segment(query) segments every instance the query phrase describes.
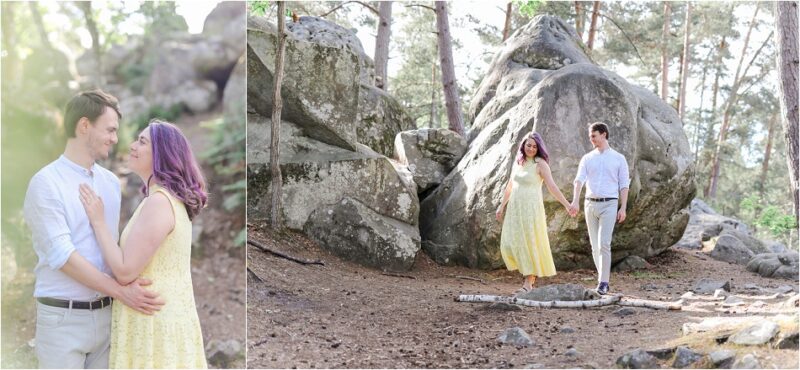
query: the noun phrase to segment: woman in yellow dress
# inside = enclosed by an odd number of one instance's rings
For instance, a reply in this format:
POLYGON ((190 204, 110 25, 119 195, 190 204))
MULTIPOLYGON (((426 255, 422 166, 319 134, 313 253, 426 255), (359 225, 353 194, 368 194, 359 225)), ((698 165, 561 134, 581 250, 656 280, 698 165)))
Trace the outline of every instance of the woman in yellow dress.
POLYGON ((191 223, 207 202, 204 180, 187 140, 178 128, 170 123, 152 120, 131 146, 128 167, 145 182, 142 190, 145 196, 121 234, 119 247, 106 226, 102 201, 87 184, 81 185, 80 196, 104 256, 117 281, 124 285, 141 276, 152 280, 151 290, 158 293, 167 302, 153 315, 145 315, 124 305, 114 304, 112 310, 112 326, 109 368, 207 368, 200 324, 195 305, 190 268, 191 248, 191 223))
POLYGON ((516 159, 511 171, 502 202, 496 213, 496 217, 502 224, 500 249, 502 257, 509 271, 519 270, 524 277, 523 285, 515 294, 519 294, 529 291, 533 286, 537 277, 554 276, 556 272, 547 234, 547 223, 543 201, 542 184, 544 182, 548 190, 569 212, 570 205, 553 180, 548 162, 549 156, 540 135, 532 132, 520 143, 516 159))

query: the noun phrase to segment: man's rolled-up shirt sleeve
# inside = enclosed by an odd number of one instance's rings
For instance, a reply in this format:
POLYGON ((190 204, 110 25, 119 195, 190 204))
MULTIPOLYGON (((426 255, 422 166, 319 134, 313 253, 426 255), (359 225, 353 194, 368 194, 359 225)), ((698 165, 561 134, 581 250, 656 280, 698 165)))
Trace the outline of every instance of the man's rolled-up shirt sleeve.
POLYGON ((63 201, 59 199, 57 189, 46 179, 36 175, 31 181, 24 201, 24 218, 33 235, 34 247, 40 256, 48 266, 55 270, 62 268, 75 248, 71 238, 71 233, 66 220, 66 213, 63 201))
POLYGON ((630 181, 629 170, 627 162, 625 159, 621 159, 621 164, 619 168, 619 191, 622 191, 624 189, 629 188, 631 180, 630 181))
POLYGON ((586 182, 587 172, 585 162, 586 158, 585 156, 580 160, 577 173, 574 182, 578 182, 582 183, 582 184, 586 182))

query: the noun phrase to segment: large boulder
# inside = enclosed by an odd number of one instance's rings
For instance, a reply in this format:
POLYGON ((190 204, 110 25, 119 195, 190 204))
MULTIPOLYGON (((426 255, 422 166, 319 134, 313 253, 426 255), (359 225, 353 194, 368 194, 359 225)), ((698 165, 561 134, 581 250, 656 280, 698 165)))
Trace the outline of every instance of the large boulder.
POLYGON ((319 242, 321 246, 346 259, 357 261, 365 265, 381 269, 398 271, 410 269, 420 248, 420 240, 417 228, 409 224, 378 214, 359 201, 346 197, 337 204, 323 206, 313 211, 303 229, 304 233, 319 242))
POLYGON ((194 65, 202 74, 205 78, 215 80, 221 89, 224 88, 233 68, 244 53, 246 48, 246 4, 242 2, 229 1, 218 3, 205 19, 202 34, 202 39, 206 40, 202 48, 197 48, 194 65))
MULTIPOLYGON (((216 39, 204 39, 197 42, 193 43, 190 56, 191 67, 195 70, 198 75, 218 82, 223 87, 239 58, 243 55, 242 47, 233 47, 224 40, 216 39)), ((244 45, 243 33, 242 29, 241 44, 244 45)))
MULTIPOLYGON (((306 233, 323 247, 344 258, 372 267, 391 270, 402 270, 410 268, 420 247, 419 223, 419 201, 413 177, 405 164, 393 159, 395 135, 413 127, 413 123, 396 99, 372 85, 372 63, 353 32, 325 20, 311 17, 303 17, 287 26, 284 74, 281 92, 283 107, 280 125, 279 158, 283 182, 281 191, 284 226, 306 233)), ((277 30, 265 17, 247 17, 247 101, 248 215, 255 220, 270 215, 272 185, 270 162, 273 97, 277 30)))
MULTIPOLYGON (((388 157, 393 156, 394 138, 397 133, 414 128, 413 121, 395 98, 373 86, 374 68, 354 32, 323 19, 312 17, 300 17, 299 21, 288 24, 282 89, 283 109, 282 118, 301 125, 306 135, 328 144, 355 151, 357 143, 363 144, 388 157)), ((254 88, 248 89, 248 99, 259 114, 269 117, 273 105, 272 90, 274 70, 276 27, 261 17, 249 17, 248 22, 248 81, 254 88)))
POLYGON ((223 113, 226 122, 237 122, 243 129, 246 121, 246 89, 247 85, 246 74, 246 63, 243 55, 237 63, 232 72, 223 92, 223 113))
POLYGON ((455 166, 464 154, 467 148, 467 142, 461 135, 448 129, 440 128, 436 129, 428 128, 405 131, 398 134, 395 139, 395 157, 409 169, 420 193, 432 187, 441 183, 444 178, 455 166))
POLYGON ((232 48, 239 49, 239 55, 243 54, 245 50, 245 36, 246 3, 242 2, 228 1, 224 1, 217 4, 205 19, 202 32, 205 38, 219 38, 232 48))
MULTIPOLYGON (((300 125, 306 135, 324 143, 355 151, 356 137, 356 118, 358 113, 359 81, 360 68, 358 62, 358 56, 351 50, 318 44, 295 37, 293 33, 287 32, 283 78, 281 92, 283 103, 282 118, 300 125)), ((273 104, 272 99, 277 32, 276 28, 261 17, 248 17, 247 40, 248 103, 261 115, 267 117, 271 116, 273 104)))
POLYGON ((297 22, 292 22, 287 24, 287 29, 295 39, 313 43, 317 45, 347 50, 356 56, 359 70, 359 83, 366 85, 374 85, 374 63, 370 57, 365 53, 360 41, 354 31, 348 29, 319 17, 307 16, 300 16, 297 22))
MULTIPOLYGON (((523 73, 525 67, 532 74, 542 67, 559 68, 548 72, 512 106, 483 127, 471 141, 469 149, 456 167, 421 204, 420 227, 424 250, 437 262, 489 269, 503 266, 499 248, 501 226, 495 219, 495 212, 501 201, 519 143, 532 129, 542 135, 551 155, 550 166, 556 184, 569 199, 572 195, 572 183, 581 157, 593 149, 587 138, 588 122, 603 121, 610 126, 610 145, 626 157, 631 174, 627 221, 616 226, 612 246, 614 262, 630 255, 649 257, 662 252, 680 239, 690 216, 684 209, 695 195, 692 155, 679 118, 675 110, 646 89, 630 85, 620 76, 589 63, 555 63, 551 66, 539 64, 528 67, 515 62, 516 73, 523 73)), ((593 266, 583 214, 574 219, 548 194, 545 199, 549 238, 557 269, 593 266)), ((543 39, 537 33, 551 32, 553 25, 568 27, 548 16, 540 16, 531 21, 542 25, 529 25, 512 37, 527 40, 543 39)), ((575 40, 562 38, 569 51, 575 40)), ((519 49, 536 54, 538 48, 519 49)), ((535 56, 518 57, 527 60, 540 60, 535 56)), ((480 90, 473 101, 483 99, 480 90)), ((514 44, 519 40, 510 40, 505 45, 514 44)), ((490 70, 486 76, 492 76, 496 70, 490 70)), ((577 60, 574 56, 562 60, 577 60)))
POLYGON ((683 236, 677 244, 677 247, 689 249, 700 249, 703 247, 702 242, 706 241, 715 236, 719 235, 722 229, 722 225, 727 225, 734 228, 740 227, 745 229, 746 226, 738 221, 718 214, 716 211, 703 201, 699 199, 693 199, 690 204, 689 211, 689 220, 683 236))
POLYGON ((359 107, 357 119, 359 123, 356 127, 357 141, 388 157, 394 157, 395 136, 400 132, 415 128, 414 122, 397 100, 383 90, 370 85, 361 85, 359 92, 359 107))
POLYGON ((746 265, 755 254, 742 242, 739 239, 729 235, 723 235, 717 238, 714 246, 710 253, 711 257, 718 260, 744 265, 746 265))
POLYGON ((180 104, 184 106, 190 111, 196 114, 209 111, 216 103, 218 99, 218 89, 217 84, 209 80, 189 80, 180 85, 168 98, 164 100, 172 103, 168 105, 180 104))
POLYGON ((470 135, 470 141, 487 125, 496 119, 516 103, 551 70, 556 70, 570 64, 579 63, 592 63, 591 59, 584 53, 583 45, 575 30, 559 18, 547 15, 539 15, 505 41, 501 49, 494 57, 489 67, 488 72, 475 93, 467 113, 467 121, 474 121, 470 135), (475 118, 486 108, 481 120, 475 118))
POLYGON ((798 253, 795 251, 780 253, 764 253, 755 255, 747 264, 746 268, 749 271, 755 272, 762 276, 767 277, 781 278, 798 281, 799 277, 798 253))
POLYGON ((113 44, 104 55, 103 61, 104 63, 103 67, 105 73, 110 74, 116 73, 118 68, 131 59, 141 58, 139 54, 142 52, 142 42, 139 38, 134 38, 122 44, 113 44))
POLYGON ((146 97, 152 101, 160 101, 162 97, 168 97, 172 92, 186 81, 194 80, 199 77, 194 68, 186 65, 193 60, 193 45, 182 40, 169 40, 163 42, 157 49, 153 51, 155 62, 143 91, 146 97))
MULTIPOLYGON (((300 132, 295 127, 291 129, 286 122, 282 122, 281 153, 284 146, 295 145, 281 154, 282 194, 282 211, 286 226, 301 231, 310 215, 321 206, 337 204, 345 197, 355 199, 379 214, 412 225, 417 225, 419 210, 416 188, 410 179, 398 172, 390 159, 365 149, 360 153, 333 147, 303 136, 283 140, 285 126, 288 131, 300 132), (309 153, 309 148, 316 153, 309 153)), ((255 218, 269 216, 271 207, 270 189, 271 177, 269 166, 269 139, 271 120, 263 119, 258 121, 248 121, 248 214, 255 218), (267 147, 250 148, 257 144, 263 144, 267 147)))

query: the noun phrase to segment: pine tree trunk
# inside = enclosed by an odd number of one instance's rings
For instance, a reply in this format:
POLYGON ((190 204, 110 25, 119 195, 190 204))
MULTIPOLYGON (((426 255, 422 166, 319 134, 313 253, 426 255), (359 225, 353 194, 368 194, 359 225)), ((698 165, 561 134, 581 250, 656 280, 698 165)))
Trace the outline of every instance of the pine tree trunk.
POLYGON ((689 71, 690 53, 691 55, 690 36, 692 2, 688 2, 687 5, 685 25, 685 30, 684 47, 682 57, 681 82, 679 96, 679 116, 683 122, 685 114, 686 99, 685 99, 687 87, 686 87, 689 71))
POLYGON ((593 9, 590 26, 588 38, 587 47, 589 51, 593 50, 594 41, 597 30, 597 22, 599 11, 601 6, 600 1, 593 1, 593 9))
POLYGON ((512 6, 512 2, 508 2, 507 5, 505 19, 504 27, 503 31, 502 40, 503 41, 507 40, 510 35, 511 23, 513 7, 512 6))
POLYGON ((465 132, 457 83, 454 68, 454 63, 452 55, 452 39, 451 39, 448 19, 447 2, 443 1, 436 1, 436 12, 438 36, 438 44, 441 63, 443 89, 444 90, 449 129, 465 137, 465 132))
MULTIPOLYGON (((707 125, 707 135, 705 135, 704 149, 713 147, 714 128, 716 124, 717 110, 717 100, 719 93, 719 82, 722 72, 722 66, 723 68, 722 59, 723 51, 727 48, 726 37, 723 36, 720 43, 715 64, 716 68, 714 82, 712 89, 712 100, 711 115, 707 125)), ((703 190, 704 197, 708 197, 708 187, 704 187, 703 190)), ((713 158, 703 159, 710 164, 713 158)))
POLYGON ((794 212, 796 219, 800 218, 799 210, 798 175, 798 71, 799 64, 798 57, 798 2, 776 2, 776 41, 778 53, 777 64, 779 75, 779 84, 781 112, 781 120, 783 124, 787 151, 787 160, 789 168, 791 189, 794 199, 794 212))
POLYGON ((730 124, 732 106, 738 98, 738 91, 743 75, 740 74, 747 51, 751 34, 754 28, 760 7, 760 3, 756 3, 756 8, 747 33, 745 37, 742 51, 734 77, 734 81, 723 111, 723 118, 714 155, 712 162, 712 166, 706 193, 708 198, 715 198, 718 182, 720 167, 720 156, 727 137, 727 131, 730 124))
POLYGON ((583 8, 579 1, 574 1, 575 13, 576 14, 575 19, 575 23, 576 31, 578 35, 580 40, 583 40, 584 24, 584 13, 583 8))
POLYGON ((389 54, 389 47, 391 34, 392 12, 392 1, 380 2, 379 9, 379 21, 376 40, 375 53, 375 86, 385 91, 388 90, 388 81, 387 74, 389 54))
POLYGON ((38 2, 33 2, 28 2, 29 8, 31 12, 34 24, 39 34, 40 39, 43 47, 44 47, 48 50, 55 50, 49 39, 47 33, 44 28, 41 14, 38 7, 38 2))
POLYGON ((663 101, 667 102, 668 96, 668 73, 669 69, 668 60, 669 62, 668 47, 669 30, 671 15, 671 5, 669 1, 664 1, 664 22, 662 30, 661 60, 661 70, 662 74, 661 89, 661 97, 663 101))
POLYGON ((773 133, 775 124, 774 124, 777 119, 777 115, 772 115, 769 121, 767 142, 764 155, 764 159, 762 165, 762 169, 759 184, 760 198, 764 200, 764 195, 766 188, 767 177, 769 166, 773 141, 773 133))
POLYGON ((16 47, 17 43, 17 34, 15 31, 15 26, 16 22, 15 17, 16 8, 21 3, 9 2, 3 2, 0 5, 2 8, 2 22, 0 22, 2 29, 2 41, 8 54, 2 64, 2 78, 5 84, 12 84, 16 86, 18 79, 19 81, 18 68, 19 58, 16 47))
POLYGON ((706 83, 707 79, 708 69, 710 65, 709 60, 712 55, 713 49, 710 49, 708 56, 704 59, 703 68, 703 73, 701 81, 701 91, 699 111, 700 113, 700 119, 696 122, 694 136, 694 145, 693 147, 695 152, 694 165, 697 169, 700 150, 699 146, 700 144, 699 134, 700 136, 700 123, 704 121, 706 116, 704 110, 704 104, 705 102, 704 97, 706 90, 706 83))
POLYGON ((95 65, 93 80, 95 87, 101 87, 105 85, 103 64, 102 59, 102 54, 99 41, 99 33, 92 13, 91 2, 89 1, 76 1, 75 4, 79 7, 83 14, 85 19, 86 25, 92 39, 92 50, 96 64, 95 65))
POLYGON ((272 189, 271 210, 271 225, 273 229, 282 229, 281 210, 282 178, 279 161, 279 153, 280 133, 282 104, 281 89, 282 82, 284 75, 284 59, 286 39, 285 30, 285 1, 277 1, 278 9, 277 15, 278 19, 278 35, 276 51, 274 84, 273 95, 273 103, 270 150, 271 184, 272 189))
POLYGON ((438 88, 436 72, 437 70, 437 66, 435 62, 432 62, 432 69, 431 92, 431 111, 430 115, 429 128, 439 127, 435 125, 437 116, 437 109, 438 101, 437 92, 438 88))

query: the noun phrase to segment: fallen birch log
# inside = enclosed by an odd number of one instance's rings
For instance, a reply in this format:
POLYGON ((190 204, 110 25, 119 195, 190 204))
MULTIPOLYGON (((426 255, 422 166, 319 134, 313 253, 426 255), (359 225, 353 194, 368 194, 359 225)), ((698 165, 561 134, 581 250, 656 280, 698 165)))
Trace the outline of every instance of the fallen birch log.
POLYGON ((621 306, 642 307, 654 309, 659 310, 682 310, 682 300, 675 302, 658 302, 626 298, 624 298, 617 303, 617 304, 621 306))
POLYGON ((583 308, 596 307, 614 304, 620 300, 622 296, 614 295, 610 295, 598 300, 572 301, 538 301, 522 299, 513 297, 486 295, 461 295, 455 300, 461 302, 482 302, 486 303, 501 302, 539 308, 583 308))
POLYGON ((681 310, 680 302, 666 303, 638 300, 622 300, 624 296, 618 295, 608 295, 596 300, 570 301, 538 301, 522 299, 514 297, 487 295, 459 295, 455 300, 459 302, 471 302, 488 303, 501 302, 539 308, 586 308, 613 305, 640 307, 655 309, 670 310, 681 310))

